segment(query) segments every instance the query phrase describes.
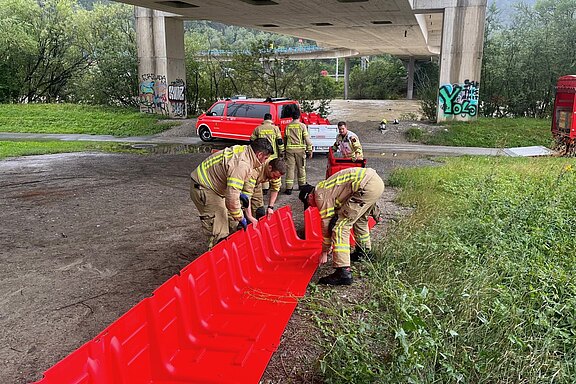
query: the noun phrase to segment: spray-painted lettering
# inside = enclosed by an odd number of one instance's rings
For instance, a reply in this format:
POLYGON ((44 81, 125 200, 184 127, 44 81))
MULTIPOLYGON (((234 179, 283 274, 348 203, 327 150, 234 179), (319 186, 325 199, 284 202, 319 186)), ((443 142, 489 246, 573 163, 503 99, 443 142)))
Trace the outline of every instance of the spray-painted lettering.
POLYGON ((186 117, 186 105, 185 100, 186 96, 185 89, 185 83, 182 79, 178 79, 172 82, 171 82, 168 88, 168 99, 170 103, 173 118, 174 117, 186 117))
POLYGON ((446 84, 441 86, 439 90, 439 100, 440 106, 445 115, 455 115, 468 116, 472 117, 477 115, 478 110, 479 84, 477 81, 471 81, 466 79, 463 84, 446 84))
POLYGON ((166 77, 163 75, 147 74, 143 74, 140 84, 140 112, 161 114, 165 115, 168 114, 167 103, 167 92, 166 77))

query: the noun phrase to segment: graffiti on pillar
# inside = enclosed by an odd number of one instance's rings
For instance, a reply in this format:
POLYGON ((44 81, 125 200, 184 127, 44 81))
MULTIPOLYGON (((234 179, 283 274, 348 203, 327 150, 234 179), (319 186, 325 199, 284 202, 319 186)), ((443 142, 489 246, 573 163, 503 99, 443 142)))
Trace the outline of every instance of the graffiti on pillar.
POLYGON ((175 81, 171 82, 168 88, 168 99, 170 103, 173 118, 174 117, 186 117, 185 92, 185 82, 181 79, 176 79, 175 81))
POLYGON ((472 117, 477 115, 478 110, 479 88, 479 83, 476 81, 471 81, 467 79, 461 84, 446 84, 441 86, 439 90, 439 99, 440 107, 445 115, 450 115, 454 116, 459 115, 472 117))
POLYGON ((161 114, 165 115, 168 114, 167 103, 167 89, 166 78, 164 75, 146 74, 141 75, 141 81, 139 86, 140 102, 140 112, 161 114))

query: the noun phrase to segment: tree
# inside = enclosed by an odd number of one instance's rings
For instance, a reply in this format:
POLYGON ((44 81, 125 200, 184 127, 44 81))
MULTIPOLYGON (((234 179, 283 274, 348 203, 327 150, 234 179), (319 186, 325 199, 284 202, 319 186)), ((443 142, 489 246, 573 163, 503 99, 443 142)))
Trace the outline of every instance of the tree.
POLYGON ((137 53, 133 7, 124 4, 114 3, 107 5, 95 3, 91 12, 82 12, 80 22, 85 28, 84 32, 86 52, 91 57, 89 68, 75 77, 73 82, 67 89, 70 100, 105 105, 121 105, 138 106, 138 72, 137 53))
POLYGON ((357 66, 352 69, 350 77, 350 90, 351 98, 358 99, 395 99, 401 97, 406 87, 406 70, 399 59, 388 56, 384 56, 373 59, 366 70, 363 70, 357 66))

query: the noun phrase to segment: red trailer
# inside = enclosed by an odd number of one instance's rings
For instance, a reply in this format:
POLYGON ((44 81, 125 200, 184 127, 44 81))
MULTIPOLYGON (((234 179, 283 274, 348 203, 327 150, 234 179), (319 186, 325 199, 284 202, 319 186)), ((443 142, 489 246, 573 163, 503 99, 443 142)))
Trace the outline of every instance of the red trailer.
POLYGON ((572 156, 576 155, 576 79, 576 75, 567 75, 559 78, 556 87, 556 94, 552 119, 552 127, 551 131, 556 142, 556 149, 564 155, 572 156))

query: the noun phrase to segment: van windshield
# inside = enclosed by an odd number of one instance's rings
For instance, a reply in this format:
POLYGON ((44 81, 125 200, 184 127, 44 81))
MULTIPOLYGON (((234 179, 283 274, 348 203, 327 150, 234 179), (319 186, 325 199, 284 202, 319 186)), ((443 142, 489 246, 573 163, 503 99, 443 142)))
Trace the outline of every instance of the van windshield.
POLYGON ((215 104, 210 110, 209 112, 211 116, 222 116, 224 111, 224 106, 226 105, 222 102, 215 104))

